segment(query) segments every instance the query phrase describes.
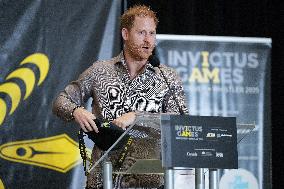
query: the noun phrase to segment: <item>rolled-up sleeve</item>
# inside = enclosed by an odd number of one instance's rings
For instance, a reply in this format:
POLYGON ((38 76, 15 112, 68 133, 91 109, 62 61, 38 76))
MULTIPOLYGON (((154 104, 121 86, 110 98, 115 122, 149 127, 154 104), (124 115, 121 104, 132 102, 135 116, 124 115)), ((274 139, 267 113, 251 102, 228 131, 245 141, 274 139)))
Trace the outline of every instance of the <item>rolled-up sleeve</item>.
POLYGON ((84 105, 91 96, 92 98, 92 90, 93 86, 92 85, 94 81, 94 75, 93 73, 94 65, 93 65, 79 76, 78 80, 72 82, 68 85, 65 87, 64 91, 60 92, 53 102, 52 109, 53 113, 59 117, 66 121, 69 121, 73 119, 73 117, 72 113, 75 108, 79 106, 84 106, 84 105))

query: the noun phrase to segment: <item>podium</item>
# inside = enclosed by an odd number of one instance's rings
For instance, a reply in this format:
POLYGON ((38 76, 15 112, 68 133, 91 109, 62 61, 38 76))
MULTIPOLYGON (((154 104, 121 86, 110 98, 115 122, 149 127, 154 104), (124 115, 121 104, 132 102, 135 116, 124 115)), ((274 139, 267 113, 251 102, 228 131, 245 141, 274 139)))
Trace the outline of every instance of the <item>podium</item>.
POLYGON ((174 115, 161 115, 161 125, 162 155, 162 166, 166 169, 165 173, 166 183, 165 182, 166 189, 174 189, 173 185, 174 181, 173 174, 174 167, 195 168, 195 189, 204 189, 205 187, 204 168, 209 169, 209 189, 218 189, 218 169, 238 169, 238 159, 237 144, 249 133, 255 128, 254 124, 236 124, 236 117, 204 116, 174 115))
POLYGON ((112 189, 112 174, 157 174, 164 175, 165 181, 165 189, 174 189, 174 169, 177 168, 190 169, 195 168, 195 189, 204 189, 205 187, 204 169, 209 168, 209 189, 218 189, 218 182, 217 169, 238 169, 238 160, 237 145, 255 126, 251 124, 242 124, 236 125, 236 117, 199 116, 165 114, 161 114, 160 128, 161 132, 161 156, 156 159, 137 159, 135 163, 128 169, 122 172, 112 170, 112 166, 107 157, 112 148, 124 137, 125 134, 131 130, 133 126, 130 126, 119 138, 107 152, 91 167, 90 171, 101 162, 103 161, 103 180, 105 189, 112 189))

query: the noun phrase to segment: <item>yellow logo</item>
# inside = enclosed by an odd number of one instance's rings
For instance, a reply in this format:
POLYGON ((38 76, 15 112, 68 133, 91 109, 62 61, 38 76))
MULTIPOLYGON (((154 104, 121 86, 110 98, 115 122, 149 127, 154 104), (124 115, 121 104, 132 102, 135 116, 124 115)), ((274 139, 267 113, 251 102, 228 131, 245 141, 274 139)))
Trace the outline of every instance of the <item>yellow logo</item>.
MULTIPOLYGON (((24 83, 26 88, 25 91, 25 95, 23 99, 25 100, 30 95, 34 88, 35 82, 36 81, 34 72, 29 68, 18 68, 11 73, 6 77, 6 81, 13 78, 17 78, 22 79, 24 83)), ((47 75, 49 70, 49 61, 47 56, 41 53, 35 53, 25 58, 20 64, 20 65, 29 64, 34 64, 39 68, 40 74, 39 79, 37 84, 38 86, 43 82, 47 75)), ((6 94, 10 96, 11 100, 11 107, 9 113, 9 115, 13 114, 13 113, 18 106, 20 102, 21 98, 21 91, 20 87, 16 83, 8 81, 2 84, 0 84, 0 92, 6 93, 6 94)), ((2 124, 6 116, 7 110, 7 106, 5 100, 4 100, 0 98, 0 125, 2 124)))
POLYGON ((3 182, 2 182, 0 178, 0 189, 5 189, 3 182))
POLYGON ((192 132, 188 131, 182 131, 181 136, 186 137, 192 137, 192 132))
POLYGON ((65 173, 78 164, 81 163, 81 159, 78 144, 66 134, 61 134, 61 135, 40 139, 21 141, 7 143, 0 146, 0 157, 7 160, 21 163, 34 165, 46 168, 65 173))
POLYGON ((110 126, 111 125, 107 122, 102 123, 102 126, 105 127, 109 128, 110 126))
POLYGON ((202 51, 201 54, 203 58, 202 67, 204 68, 200 69, 196 67, 194 68, 192 68, 192 72, 190 77, 189 78, 189 82, 195 82, 197 81, 199 83, 208 83, 211 81, 214 83, 220 83, 219 69, 217 68, 215 68, 212 70, 209 69, 209 59, 208 61, 209 52, 207 51, 202 51))

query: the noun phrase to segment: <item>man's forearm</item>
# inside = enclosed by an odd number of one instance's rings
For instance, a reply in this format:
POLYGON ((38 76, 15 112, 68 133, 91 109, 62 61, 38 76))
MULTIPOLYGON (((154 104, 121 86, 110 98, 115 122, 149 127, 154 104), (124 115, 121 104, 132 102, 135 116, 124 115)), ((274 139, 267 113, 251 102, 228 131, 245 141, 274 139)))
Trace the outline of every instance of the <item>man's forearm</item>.
POLYGON ((59 117, 66 121, 70 121, 74 119, 73 115, 72 114, 73 112, 79 105, 75 103, 70 100, 65 92, 61 92, 58 97, 57 97, 53 103, 52 109, 53 113, 57 115, 59 117))

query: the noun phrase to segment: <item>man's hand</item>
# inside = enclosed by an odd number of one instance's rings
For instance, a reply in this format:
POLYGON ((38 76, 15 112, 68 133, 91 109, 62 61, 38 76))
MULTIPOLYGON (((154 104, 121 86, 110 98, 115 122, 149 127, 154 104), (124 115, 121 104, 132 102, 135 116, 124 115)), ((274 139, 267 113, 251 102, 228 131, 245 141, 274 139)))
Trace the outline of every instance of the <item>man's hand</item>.
POLYGON ((77 108, 73 113, 73 115, 75 119, 76 122, 79 123, 80 127, 82 128, 84 132, 93 131, 93 129, 96 133, 100 132, 98 130, 98 128, 93 120, 97 118, 92 114, 92 113, 88 111, 83 108, 77 108))
POLYGON ((112 121, 112 123, 113 123, 119 127, 124 128, 122 129, 126 129, 126 127, 131 125, 135 122, 136 116, 134 112, 130 112, 125 114, 124 114, 120 117, 112 121))

